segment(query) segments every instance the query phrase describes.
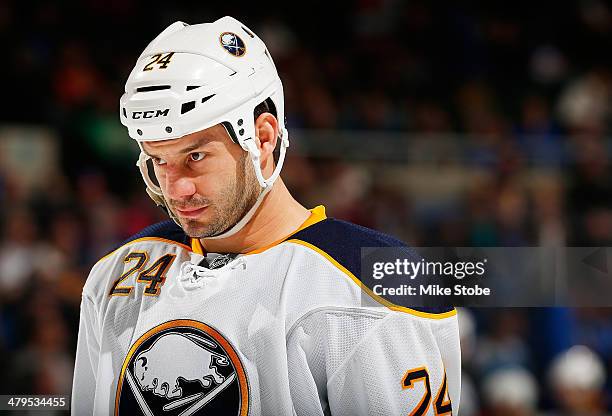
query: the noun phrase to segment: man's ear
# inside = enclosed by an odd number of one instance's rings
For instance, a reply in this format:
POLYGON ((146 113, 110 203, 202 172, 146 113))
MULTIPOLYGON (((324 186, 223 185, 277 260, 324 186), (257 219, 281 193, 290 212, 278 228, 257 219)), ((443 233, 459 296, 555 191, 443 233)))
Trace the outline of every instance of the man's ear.
POLYGON ((261 161, 264 162, 271 156, 276 147, 279 131, 279 127, 277 119, 272 113, 264 112, 256 119, 255 123, 256 143, 261 152, 261 161))

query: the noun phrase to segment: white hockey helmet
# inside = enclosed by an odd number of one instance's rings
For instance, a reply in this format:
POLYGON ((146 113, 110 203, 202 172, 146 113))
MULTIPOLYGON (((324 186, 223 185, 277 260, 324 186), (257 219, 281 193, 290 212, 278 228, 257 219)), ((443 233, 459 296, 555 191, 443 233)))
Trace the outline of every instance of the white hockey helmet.
MULTIPOLYGON (((125 85, 125 91, 120 101, 120 120, 128 129, 129 136, 137 141, 142 149, 142 142, 175 139, 219 124, 223 125, 232 139, 249 153, 257 178, 262 190, 256 203, 242 220, 229 230, 215 238, 226 237, 236 232, 248 222, 280 173, 289 143, 287 130, 285 126, 283 88, 274 63, 263 41, 244 25, 232 17, 226 16, 212 23, 191 25, 181 22, 172 23, 148 45, 140 56, 125 85), (280 153, 275 170, 269 178, 264 178, 260 166, 260 153, 255 143, 254 108, 263 103, 268 106, 270 112, 275 112, 279 125, 280 153)), ((147 186, 147 192, 157 204, 166 207, 166 203, 160 187, 154 175, 150 159, 142 151, 137 164, 147 186)), ((168 208, 169 215, 178 223, 177 219, 168 208)))

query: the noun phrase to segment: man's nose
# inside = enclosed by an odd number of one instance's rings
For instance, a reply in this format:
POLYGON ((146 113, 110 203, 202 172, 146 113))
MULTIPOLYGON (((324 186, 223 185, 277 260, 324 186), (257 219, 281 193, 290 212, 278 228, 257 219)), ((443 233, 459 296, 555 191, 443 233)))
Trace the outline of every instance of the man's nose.
POLYGON ((171 199, 180 199, 194 195, 196 193, 195 178, 186 177, 177 173, 171 173, 166 176, 166 190, 167 196, 171 199))

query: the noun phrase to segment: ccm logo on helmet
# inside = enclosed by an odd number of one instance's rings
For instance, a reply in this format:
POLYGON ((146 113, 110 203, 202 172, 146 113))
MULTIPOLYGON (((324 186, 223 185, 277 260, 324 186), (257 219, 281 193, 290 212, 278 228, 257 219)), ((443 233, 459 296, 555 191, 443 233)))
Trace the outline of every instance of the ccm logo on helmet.
POLYGON ((163 110, 158 110, 138 111, 132 112, 132 119, 143 119, 160 117, 164 117, 168 116, 169 110, 170 109, 165 109, 163 110))

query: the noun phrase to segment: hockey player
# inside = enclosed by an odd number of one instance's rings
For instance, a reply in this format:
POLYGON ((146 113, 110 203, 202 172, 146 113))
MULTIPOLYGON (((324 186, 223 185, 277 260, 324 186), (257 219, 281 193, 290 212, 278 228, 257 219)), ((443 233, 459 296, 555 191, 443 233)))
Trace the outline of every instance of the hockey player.
POLYGON ((399 240, 362 227, 327 217, 322 206, 308 210, 294 200, 279 176, 289 142, 284 122, 283 90, 275 66, 263 42, 247 27, 229 16, 208 24, 188 25, 179 21, 169 26, 147 46, 130 75, 120 102, 120 119, 142 150, 138 163, 149 194, 173 219, 145 229, 95 264, 83 289, 72 403, 73 415, 377 415, 457 415, 459 402, 460 356, 455 308, 420 310, 387 304, 360 285, 360 247, 403 246, 399 240), (273 154, 276 147, 281 148, 276 163, 273 154))

